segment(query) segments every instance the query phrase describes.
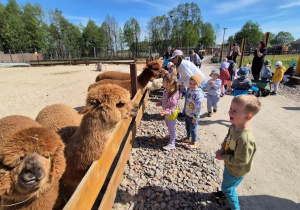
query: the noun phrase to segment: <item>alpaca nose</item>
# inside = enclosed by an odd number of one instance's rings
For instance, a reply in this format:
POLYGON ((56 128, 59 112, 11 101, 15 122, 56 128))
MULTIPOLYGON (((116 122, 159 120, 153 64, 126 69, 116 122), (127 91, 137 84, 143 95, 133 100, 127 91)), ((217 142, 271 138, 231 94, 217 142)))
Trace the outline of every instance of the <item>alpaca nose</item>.
POLYGON ((42 179, 44 176, 44 172, 42 166, 40 162, 34 158, 31 158, 27 160, 23 169, 22 176, 22 177, 25 182, 29 182, 37 179, 38 180, 42 179))

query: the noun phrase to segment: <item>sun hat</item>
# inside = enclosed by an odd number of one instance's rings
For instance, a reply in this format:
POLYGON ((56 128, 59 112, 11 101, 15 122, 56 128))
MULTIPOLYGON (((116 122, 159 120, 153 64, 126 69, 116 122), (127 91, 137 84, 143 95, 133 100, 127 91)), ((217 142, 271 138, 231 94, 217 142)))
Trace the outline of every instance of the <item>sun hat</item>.
POLYGON ((180 50, 176 50, 172 53, 172 57, 169 59, 173 59, 175 56, 179 55, 183 55, 183 52, 180 50))
POLYGON ((293 62, 288 65, 296 66, 296 63, 294 62, 293 62))
POLYGON ((218 74, 220 77, 220 70, 218 69, 213 69, 211 72, 210 76, 212 76, 214 74, 218 74))
POLYGON ((269 60, 267 60, 263 63, 267 64, 271 64, 271 61, 269 60))
POLYGON ((277 61, 274 65, 275 66, 280 66, 281 67, 282 66, 282 62, 281 61, 277 61))
POLYGON ((201 76, 198 74, 193 74, 190 78, 190 80, 192 80, 196 81, 198 87, 201 85, 202 81, 203 81, 201 76))
POLYGON ((240 67, 240 68, 237 73, 239 76, 247 76, 248 75, 250 71, 248 67, 247 66, 244 66, 240 67))

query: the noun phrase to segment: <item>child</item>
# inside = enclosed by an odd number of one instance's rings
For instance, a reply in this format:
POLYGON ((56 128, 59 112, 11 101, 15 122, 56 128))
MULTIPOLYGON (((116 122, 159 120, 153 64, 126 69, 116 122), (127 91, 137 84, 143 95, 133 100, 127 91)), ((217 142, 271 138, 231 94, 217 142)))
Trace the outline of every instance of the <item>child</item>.
POLYGON ((220 79, 222 80, 221 89, 221 95, 219 96, 223 97, 225 93, 225 86, 227 85, 227 81, 230 77, 230 75, 228 69, 229 65, 231 65, 227 62, 227 58, 224 58, 222 64, 221 62, 220 71, 220 79))
POLYGON ((243 94, 247 95, 248 94, 248 90, 252 87, 252 83, 250 79, 247 78, 248 75, 250 70, 249 69, 247 66, 243 66, 238 70, 237 74, 239 75, 239 78, 235 79, 233 82, 232 86, 231 86, 234 90, 234 96, 241 95, 239 94, 243 94))
POLYGON ((239 185, 246 175, 251 169, 253 159, 256 149, 256 145, 252 131, 249 121, 259 112, 261 105, 260 101, 254 96, 250 95, 240 95, 233 98, 229 111, 229 117, 232 124, 229 128, 228 133, 223 142, 221 148, 216 153, 216 159, 220 160, 224 160, 225 164, 223 176, 222 190, 211 194, 216 197, 226 196, 230 209, 240 209, 238 198, 235 188, 239 185))
POLYGON ((236 75, 235 68, 236 63, 234 61, 230 60, 228 60, 229 65, 228 69, 229 75, 230 75, 228 80, 227 81, 227 87, 226 94, 230 95, 230 93, 231 95, 233 91, 231 87, 232 83, 235 78, 235 73, 236 75))
POLYGON ((212 106, 213 108, 213 112, 216 113, 219 105, 219 101, 221 92, 220 86, 221 87, 222 82, 219 78, 220 72, 218 69, 214 69, 213 71, 212 69, 210 76, 213 78, 209 80, 208 81, 203 88, 208 91, 207 94, 207 101, 208 117, 211 117, 212 113, 212 106))
POLYGON ((282 62, 280 61, 278 61, 274 64, 275 68, 275 72, 272 78, 273 83, 274 87, 274 91, 271 92, 271 95, 277 95, 278 91, 278 88, 279 84, 283 78, 284 74, 284 73, 286 70, 286 69, 283 65, 282 67, 282 62))
POLYGON ((270 80, 271 76, 272 78, 271 66, 271 62, 270 60, 266 60, 264 63, 265 66, 262 69, 260 74, 261 80, 270 80))
POLYGON ((202 82, 202 77, 198 74, 194 74, 190 77, 189 84, 189 89, 187 93, 187 104, 185 108, 185 125, 186 127, 187 137, 181 139, 182 142, 189 143, 189 145, 184 146, 188 149, 197 148, 196 142, 197 140, 197 127, 202 109, 202 104, 204 100, 204 94, 201 88, 199 88, 202 82))
POLYGON ((170 73, 178 74, 177 73, 177 72, 175 64, 173 62, 169 62, 167 66, 169 74, 170 73))
POLYGON ((289 64, 289 67, 284 74, 283 78, 283 82, 287 82, 287 78, 288 78, 295 75, 296 70, 295 68, 296 64, 297 63, 293 62, 289 64))
POLYGON ((168 144, 169 145, 164 146, 163 149, 168 150, 174 150, 176 149, 175 144, 176 133, 175 132, 175 126, 178 113, 178 103, 179 97, 177 80, 177 76, 178 75, 170 73, 172 74, 166 74, 163 79, 163 86, 165 89, 163 93, 163 97, 162 101, 157 103, 156 106, 162 106, 163 110, 160 113, 161 116, 165 116, 165 122, 167 126, 170 133, 170 140, 168 144))

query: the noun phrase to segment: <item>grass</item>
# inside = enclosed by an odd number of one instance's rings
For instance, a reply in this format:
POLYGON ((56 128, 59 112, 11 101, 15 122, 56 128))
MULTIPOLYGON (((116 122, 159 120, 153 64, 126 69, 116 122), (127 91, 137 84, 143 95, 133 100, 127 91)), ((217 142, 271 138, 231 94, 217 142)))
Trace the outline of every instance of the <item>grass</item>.
MULTIPOLYGON (((297 54, 286 54, 282 55, 266 55, 264 60, 271 60, 271 64, 273 68, 273 64, 278 61, 281 61, 286 68, 286 70, 289 66, 289 63, 294 62, 298 63, 298 61, 300 56, 297 54)), ((252 63, 253 57, 253 55, 249 56, 244 56, 243 61, 243 65, 250 63, 252 63)), ((239 62, 238 60, 237 63, 239 62)))

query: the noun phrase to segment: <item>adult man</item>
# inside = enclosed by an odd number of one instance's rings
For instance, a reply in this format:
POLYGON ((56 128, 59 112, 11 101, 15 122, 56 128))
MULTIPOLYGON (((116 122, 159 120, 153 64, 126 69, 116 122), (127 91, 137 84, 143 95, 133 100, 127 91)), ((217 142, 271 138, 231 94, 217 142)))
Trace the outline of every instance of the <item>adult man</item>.
POLYGON ((190 61, 194 63, 198 68, 201 68, 201 64, 202 62, 198 54, 197 55, 193 49, 192 50, 191 49, 189 53, 190 55, 190 61))

